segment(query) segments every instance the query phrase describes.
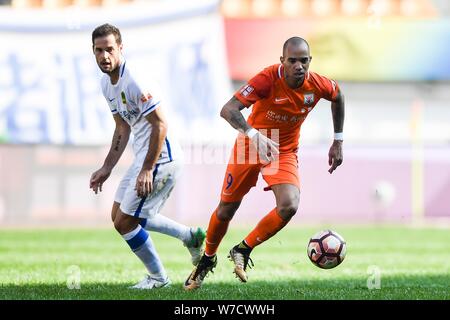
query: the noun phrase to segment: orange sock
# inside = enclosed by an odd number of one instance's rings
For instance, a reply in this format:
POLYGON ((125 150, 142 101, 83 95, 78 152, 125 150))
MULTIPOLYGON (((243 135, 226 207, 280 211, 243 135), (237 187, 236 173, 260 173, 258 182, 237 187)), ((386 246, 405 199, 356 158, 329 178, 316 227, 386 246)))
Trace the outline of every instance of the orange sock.
POLYGON ((246 244, 251 248, 253 248, 258 245, 270 238, 274 235, 286 225, 290 220, 285 221, 279 216, 275 208, 271 211, 264 217, 260 221, 254 229, 250 233, 245 239, 246 244))
POLYGON ((226 221, 220 220, 217 216, 217 208, 211 216, 208 227, 207 232, 206 240, 205 253, 208 256, 213 256, 216 252, 219 245, 221 241, 225 235, 230 221, 226 221))

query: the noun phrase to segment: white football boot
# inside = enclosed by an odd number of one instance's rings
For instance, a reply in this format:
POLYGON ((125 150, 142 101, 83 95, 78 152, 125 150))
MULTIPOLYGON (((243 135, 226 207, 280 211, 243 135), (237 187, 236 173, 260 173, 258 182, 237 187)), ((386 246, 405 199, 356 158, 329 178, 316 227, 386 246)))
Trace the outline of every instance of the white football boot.
POLYGON ((135 285, 128 288, 131 288, 129 289, 147 290, 161 288, 165 287, 170 286, 171 282, 169 278, 167 278, 163 281, 153 278, 149 275, 146 275, 145 278, 135 285))

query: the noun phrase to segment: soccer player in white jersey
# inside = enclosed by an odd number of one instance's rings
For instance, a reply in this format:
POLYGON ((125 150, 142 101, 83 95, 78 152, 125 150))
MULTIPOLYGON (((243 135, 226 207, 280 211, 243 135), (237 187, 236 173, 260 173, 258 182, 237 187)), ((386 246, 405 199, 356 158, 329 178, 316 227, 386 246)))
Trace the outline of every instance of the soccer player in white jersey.
POLYGON ((201 256, 206 232, 200 228, 190 228, 163 216, 159 212, 172 190, 180 171, 180 162, 181 150, 169 136, 167 123, 160 100, 147 88, 148 82, 135 80, 128 65, 122 55, 122 41, 119 29, 106 23, 96 28, 92 34, 92 44, 97 64, 104 75, 101 82, 102 91, 109 106, 115 122, 115 128, 111 147, 102 167, 93 173, 90 180, 90 187, 96 193, 101 192, 103 183, 107 180, 126 147, 131 131, 134 137, 133 148, 135 160, 121 181, 116 193, 111 215, 115 228, 143 263, 149 274, 140 282, 131 288, 142 289, 150 289, 164 287, 171 284, 147 230, 160 232, 180 239, 189 250, 193 265, 197 264, 201 256))

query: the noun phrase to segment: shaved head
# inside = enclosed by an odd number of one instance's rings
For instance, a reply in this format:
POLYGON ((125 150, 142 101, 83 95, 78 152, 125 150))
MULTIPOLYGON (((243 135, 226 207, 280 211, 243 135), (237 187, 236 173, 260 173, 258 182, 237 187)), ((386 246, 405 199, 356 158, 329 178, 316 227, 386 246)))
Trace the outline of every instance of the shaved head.
POLYGON ((310 55, 310 50, 308 42, 304 39, 299 37, 292 37, 285 41, 283 48, 283 52, 280 61, 284 67, 284 77, 287 83, 290 87, 294 89, 299 87, 303 84, 306 74, 307 74, 312 57, 310 55))
POLYGON ((285 42, 283 46, 283 53, 282 51, 283 56, 285 56, 287 48, 290 45, 297 46, 306 45, 306 46, 309 52, 309 46, 308 42, 304 39, 300 37, 292 37, 285 41, 285 42))

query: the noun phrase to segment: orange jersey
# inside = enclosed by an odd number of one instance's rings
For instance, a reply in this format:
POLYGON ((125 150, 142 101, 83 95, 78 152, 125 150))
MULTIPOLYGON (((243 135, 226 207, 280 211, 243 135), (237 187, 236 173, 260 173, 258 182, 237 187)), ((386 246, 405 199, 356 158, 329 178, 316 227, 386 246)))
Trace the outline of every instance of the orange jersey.
POLYGON ((274 136, 274 129, 278 129, 280 148, 279 146, 280 153, 297 152, 301 125, 308 114, 322 97, 327 100, 334 100, 338 93, 338 86, 336 82, 311 71, 306 73, 304 82, 300 88, 292 89, 289 87, 284 79, 284 72, 282 64, 277 64, 266 68, 248 81, 249 82, 233 95, 247 107, 253 106, 252 111, 247 121, 249 125, 259 130, 266 129, 269 137, 274 136))

